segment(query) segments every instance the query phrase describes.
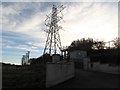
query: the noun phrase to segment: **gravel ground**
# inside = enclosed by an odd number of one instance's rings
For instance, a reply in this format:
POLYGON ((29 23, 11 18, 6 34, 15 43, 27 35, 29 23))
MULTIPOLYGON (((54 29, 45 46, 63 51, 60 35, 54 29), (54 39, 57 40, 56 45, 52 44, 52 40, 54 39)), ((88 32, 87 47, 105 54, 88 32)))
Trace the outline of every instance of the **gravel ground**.
POLYGON ((53 87, 50 88, 119 88, 119 78, 118 76, 120 75, 115 74, 111 74, 107 73, 99 72, 85 71, 81 69, 76 69, 75 77, 69 80, 64 82, 64 83, 59 84, 53 87))

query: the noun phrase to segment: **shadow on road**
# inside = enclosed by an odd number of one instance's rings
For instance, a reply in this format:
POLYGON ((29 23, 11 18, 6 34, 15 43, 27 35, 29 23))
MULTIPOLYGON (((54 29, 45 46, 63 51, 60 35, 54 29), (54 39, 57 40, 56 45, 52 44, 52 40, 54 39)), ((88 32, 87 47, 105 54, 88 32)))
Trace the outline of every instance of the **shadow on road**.
POLYGON ((119 77, 118 76, 120 75, 115 74, 111 74, 107 73, 99 72, 85 71, 81 69, 76 69, 75 77, 69 80, 57 85, 51 88, 119 88, 119 87, 118 83, 119 85, 118 79, 119 81, 119 77))

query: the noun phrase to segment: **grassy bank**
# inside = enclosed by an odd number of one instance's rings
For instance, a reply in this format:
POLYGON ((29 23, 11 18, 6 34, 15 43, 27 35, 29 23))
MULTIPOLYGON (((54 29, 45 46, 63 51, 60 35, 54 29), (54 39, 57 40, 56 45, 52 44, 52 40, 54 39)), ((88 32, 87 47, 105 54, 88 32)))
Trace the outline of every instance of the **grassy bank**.
POLYGON ((2 64, 2 88, 44 88, 45 86, 45 66, 46 65, 42 64, 27 66, 22 66, 12 65, 2 64))

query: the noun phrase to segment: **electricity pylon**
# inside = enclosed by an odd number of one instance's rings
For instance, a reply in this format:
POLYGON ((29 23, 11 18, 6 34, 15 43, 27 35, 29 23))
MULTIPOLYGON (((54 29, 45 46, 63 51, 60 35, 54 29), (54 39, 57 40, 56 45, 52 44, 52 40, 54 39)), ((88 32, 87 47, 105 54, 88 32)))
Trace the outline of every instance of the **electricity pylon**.
POLYGON ((61 51, 61 46, 62 48, 61 43, 60 37, 59 30, 59 29, 63 28, 62 27, 58 25, 58 22, 63 19, 61 15, 60 17, 60 13, 62 16, 62 10, 64 10, 65 6, 64 8, 62 4, 60 7, 57 7, 54 5, 53 4, 52 11, 49 15, 47 15, 46 21, 45 19, 45 24, 47 28, 46 33, 47 31, 47 38, 44 50, 43 55, 46 54, 46 53, 51 55, 52 54, 59 54, 61 51))

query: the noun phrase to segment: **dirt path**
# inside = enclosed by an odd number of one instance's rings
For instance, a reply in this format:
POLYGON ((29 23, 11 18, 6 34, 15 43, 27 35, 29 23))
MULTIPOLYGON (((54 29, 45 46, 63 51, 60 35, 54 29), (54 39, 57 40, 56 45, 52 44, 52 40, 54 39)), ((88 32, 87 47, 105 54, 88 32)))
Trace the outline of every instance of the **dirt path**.
POLYGON ((118 82, 119 78, 118 76, 120 75, 118 75, 105 73, 99 72, 85 71, 80 69, 76 69, 76 71, 75 78, 72 79, 58 85, 51 88, 119 88, 119 80, 118 82))

